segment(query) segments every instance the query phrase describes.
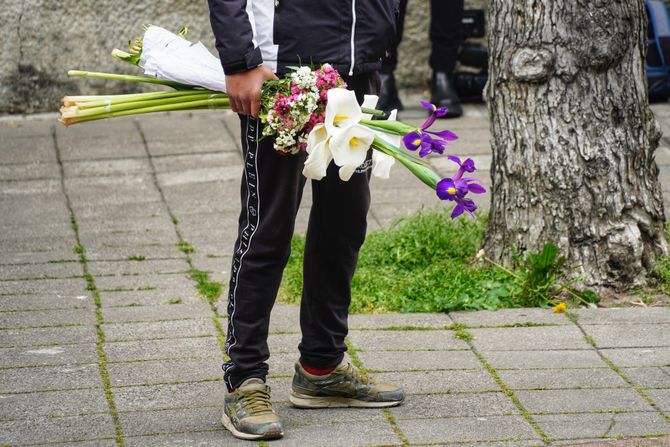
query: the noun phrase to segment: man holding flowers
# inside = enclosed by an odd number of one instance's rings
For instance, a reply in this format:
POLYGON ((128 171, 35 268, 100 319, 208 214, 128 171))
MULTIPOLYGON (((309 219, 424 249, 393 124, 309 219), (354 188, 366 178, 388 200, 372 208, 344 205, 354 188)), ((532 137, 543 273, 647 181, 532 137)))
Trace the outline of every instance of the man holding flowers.
MULTIPOLYGON (((364 94, 378 92, 381 57, 394 38, 398 0, 209 0, 210 18, 225 75, 231 109, 240 115, 244 160, 238 237, 234 248, 227 310, 228 318, 226 349, 229 359, 223 366, 227 390, 222 419, 224 426, 237 437, 244 439, 271 439, 283 436, 282 423, 270 404, 270 388, 265 382, 269 352, 267 342, 270 314, 290 251, 290 243, 305 181, 302 173, 306 157, 305 150, 275 151, 273 138, 263 138, 263 127, 259 118, 261 91, 264 82, 276 79, 302 64, 322 66, 325 82, 341 82, 327 77, 332 70, 343 74, 342 79, 362 102, 364 94)), ((379 383, 358 370, 345 356, 350 288, 359 250, 366 235, 366 218, 370 203, 369 182, 371 165, 369 152, 367 159, 345 182, 338 175, 338 167, 331 163, 324 178, 312 181, 313 201, 306 238, 303 292, 300 311, 302 338, 299 345, 300 359, 296 362, 290 401, 299 408, 354 407, 384 407, 397 405, 404 400, 404 391, 396 386, 379 383)))

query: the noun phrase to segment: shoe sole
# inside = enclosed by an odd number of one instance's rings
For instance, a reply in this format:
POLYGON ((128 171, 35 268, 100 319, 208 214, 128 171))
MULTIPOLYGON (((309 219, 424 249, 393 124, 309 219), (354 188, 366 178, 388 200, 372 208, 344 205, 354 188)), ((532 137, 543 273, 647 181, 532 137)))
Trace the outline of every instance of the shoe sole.
POLYGON ((291 392, 289 399, 293 406, 300 408, 344 408, 348 407, 361 408, 383 408, 396 406, 403 402, 403 400, 395 401, 386 401, 382 402, 366 401, 351 398, 337 397, 332 397, 312 396, 291 392))
POLYGON ((234 435, 237 438, 245 440, 267 440, 278 439, 284 436, 283 431, 279 432, 271 432, 264 434, 255 434, 245 433, 240 431, 235 428, 232 422, 228 416, 223 412, 221 420, 224 427, 234 435))

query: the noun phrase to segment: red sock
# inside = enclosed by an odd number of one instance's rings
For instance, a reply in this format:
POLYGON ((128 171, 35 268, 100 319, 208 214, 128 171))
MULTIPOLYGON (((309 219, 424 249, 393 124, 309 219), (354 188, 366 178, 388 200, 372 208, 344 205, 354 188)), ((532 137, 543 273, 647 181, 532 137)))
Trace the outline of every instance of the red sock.
POLYGON ((304 370, 309 373, 313 375, 327 375, 329 374, 336 369, 336 367, 332 367, 320 369, 314 368, 306 365, 301 362, 301 364, 304 370))

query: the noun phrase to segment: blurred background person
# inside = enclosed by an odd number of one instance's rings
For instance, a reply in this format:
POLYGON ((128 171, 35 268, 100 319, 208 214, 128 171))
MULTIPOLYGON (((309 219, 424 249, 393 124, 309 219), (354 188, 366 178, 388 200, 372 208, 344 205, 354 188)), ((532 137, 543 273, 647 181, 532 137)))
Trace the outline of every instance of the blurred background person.
MULTIPOLYGON (((431 88, 431 102, 439 107, 445 106, 450 110, 444 118, 454 118, 462 115, 462 106, 454 85, 454 71, 458 57, 458 52, 463 38, 462 33, 462 21, 464 6, 464 0, 431 0, 431 20, 429 34, 432 46, 429 62, 432 69, 431 88)), ((401 110, 403 106, 398 96, 394 75, 398 60, 398 46, 402 39, 405 15, 407 7, 407 0, 400 0, 400 4, 396 38, 388 53, 388 57, 384 59, 381 71, 381 83, 379 108, 386 111, 396 108, 401 110)))

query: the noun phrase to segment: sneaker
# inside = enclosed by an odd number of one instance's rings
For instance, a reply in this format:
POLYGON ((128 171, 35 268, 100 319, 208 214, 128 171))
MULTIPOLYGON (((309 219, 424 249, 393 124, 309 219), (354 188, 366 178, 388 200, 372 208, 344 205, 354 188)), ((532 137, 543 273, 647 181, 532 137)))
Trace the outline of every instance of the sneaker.
POLYGON ((371 407, 378 408, 399 405, 404 399, 405 395, 404 390, 393 385, 380 383, 375 379, 360 371, 346 358, 330 374, 322 376, 312 375, 304 370, 300 362, 296 362, 291 392, 289 400, 296 408, 354 407, 371 407))
POLYGON ((225 428, 229 430, 235 437, 248 440, 273 439, 281 438, 283 434, 283 428, 278 416, 273 410, 270 400, 270 388, 261 378, 248 378, 234 392, 226 394, 222 421, 225 428))

